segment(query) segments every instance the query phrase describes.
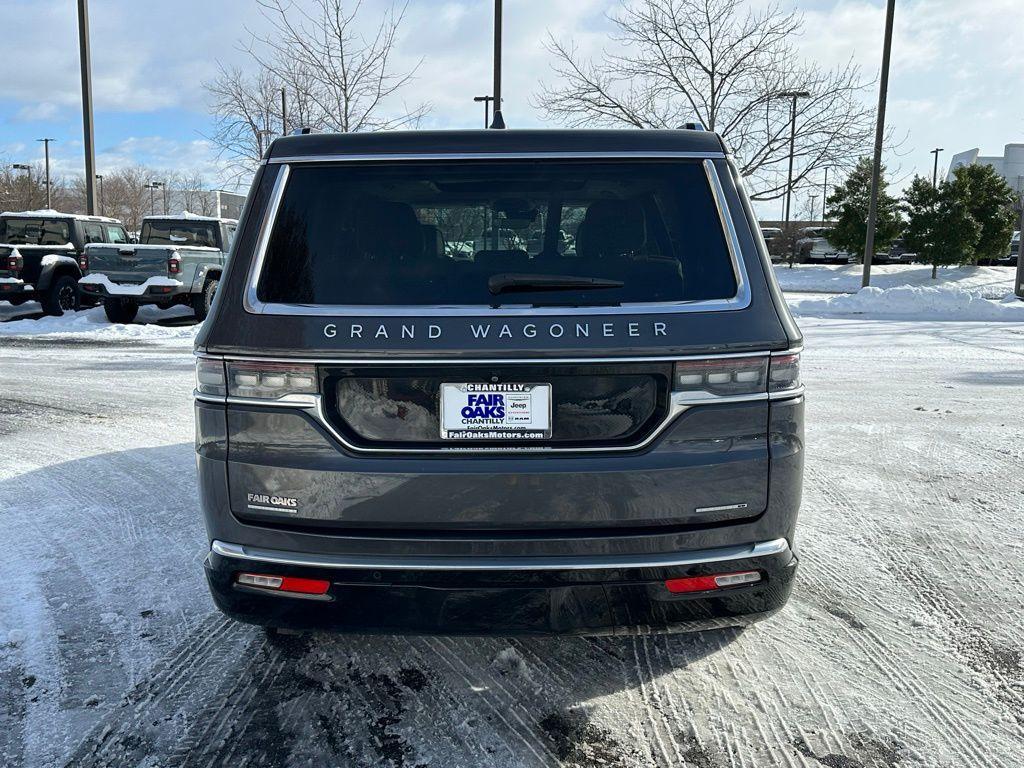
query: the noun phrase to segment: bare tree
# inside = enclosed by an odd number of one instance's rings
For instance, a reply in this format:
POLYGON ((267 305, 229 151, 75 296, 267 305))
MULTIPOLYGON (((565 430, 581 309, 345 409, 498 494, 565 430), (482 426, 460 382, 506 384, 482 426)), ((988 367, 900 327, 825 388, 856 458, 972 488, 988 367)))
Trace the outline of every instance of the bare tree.
POLYGON ((14 168, 13 165, 5 162, 0 167, 0 210, 7 211, 36 210, 45 206, 45 183, 42 164, 31 164, 27 170, 14 168))
POLYGON ((867 85, 853 63, 829 71, 801 60, 792 42, 802 31, 802 16, 770 6, 759 12, 743 9, 743 0, 623 0, 618 14, 613 17, 615 49, 594 60, 582 58, 574 44, 549 37, 546 45, 555 58, 553 68, 558 78, 552 86, 542 83, 534 101, 548 119, 575 127, 625 125, 640 128, 674 128, 694 119, 723 136, 734 151, 755 200, 777 199, 786 193, 785 175, 778 173, 789 157, 791 100, 781 94, 802 90, 811 94, 797 102, 794 187, 823 167, 851 168, 873 134, 873 112, 859 98, 867 85))
POLYGON ((272 74, 264 69, 253 76, 247 75, 239 68, 221 68, 218 77, 203 85, 212 97, 211 107, 215 120, 213 134, 209 137, 220 149, 221 156, 227 159, 229 176, 233 180, 251 172, 260 160, 273 137, 280 134, 281 122, 278 85, 272 74))
POLYGON ((216 128, 211 140, 220 147, 222 155, 229 160, 235 178, 257 165, 270 141, 284 130, 279 96, 282 88, 288 93, 288 126, 307 126, 319 131, 346 132, 395 129, 417 125, 430 108, 426 103, 411 108, 393 103, 401 90, 413 80, 418 65, 405 72, 394 71, 391 61, 406 8, 392 8, 384 14, 372 34, 366 36, 359 31, 358 17, 362 3, 339 0, 313 0, 310 11, 289 0, 256 0, 270 31, 253 35, 244 49, 255 65, 255 74, 248 75, 240 68, 221 68, 219 76, 204 86, 211 95, 216 128))

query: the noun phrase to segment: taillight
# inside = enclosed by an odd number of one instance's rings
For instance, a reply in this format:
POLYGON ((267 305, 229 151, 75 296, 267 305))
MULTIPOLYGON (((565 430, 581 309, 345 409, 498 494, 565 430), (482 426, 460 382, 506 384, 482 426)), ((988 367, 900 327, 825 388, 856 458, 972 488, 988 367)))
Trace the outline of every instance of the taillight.
POLYGON ((799 370, 799 352, 774 356, 762 355, 747 357, 692 359, 675 362, 673 388, 674 392, 692 393, 699 396, 724 397, 784 392, 798 389, 800 385, 799 370))
POLYGON ((81 270, 84 272, 89 269, 89 259, 87 254, 83 252, 78 258, 78 262, 81 270))
POLYGON ((228 361, 227 366, 227 391, 230 396, 275 400, 287 395, 298 394, 315 394, 318 390, 315 367, 312 365, 268 362, 228 361))
POLYGON ((727 396, 753 394, 766 392, 768 365, 768 356, 738 358, 702 359, 680 361, 675 364, 674 383, 674 390, 678 392, 706 393, 717 396, 727 396))
POLYGON ((801 383, 800 378, 800 353, 793 353, 771 357, 771 361, 768 386, 769 392, 784 392, 798 389, 801 383))
POLYGON ((171 256, 168 260, 168 274, 181 274, 181 266, 180 259, 176 256, 171 256))
POLYGON ((196 363, 196 388, 199 393, 224 397, 226 394, 226 379, 224 362, 220 360, 203 358, 197 358, 196 363))
POLYGON ((6 269, 10 271, 17 272, 23 268, 23 260, 20 254, 16 250, 6 257, 5 262, 6 269))

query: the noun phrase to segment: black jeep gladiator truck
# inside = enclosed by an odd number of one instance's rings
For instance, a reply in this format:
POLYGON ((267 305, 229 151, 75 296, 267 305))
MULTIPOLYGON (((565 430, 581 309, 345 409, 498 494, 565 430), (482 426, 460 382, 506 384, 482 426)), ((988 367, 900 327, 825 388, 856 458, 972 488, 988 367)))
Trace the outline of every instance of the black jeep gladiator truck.
POLYGON ((39 301, 45 313, 58 316, 80 308, 80 301, 77 283, 87 269, 85 246, 94 243, 129 244, 129 237, 121 222, 112 218, 61 213, 51 210, 24 212, 7 212, 0 215, 0 300, 17 305, 29 300, 39 301))

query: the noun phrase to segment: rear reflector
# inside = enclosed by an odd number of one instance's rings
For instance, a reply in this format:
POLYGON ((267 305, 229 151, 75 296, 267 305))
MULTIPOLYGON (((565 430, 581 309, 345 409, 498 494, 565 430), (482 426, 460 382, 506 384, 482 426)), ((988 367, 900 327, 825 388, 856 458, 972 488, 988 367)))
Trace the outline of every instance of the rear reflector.
POLYGON ((665 585, 669 592, 676 593, 687 593, 708 591, 760 582, 762 577, 760 571, 741 572, 673 579, 665 581, 665 585))
POLYGON ((244 585, 263 588, 280 592, 287 592, 304 594, 321 595, 326 594, 330 586, 330 581, 286 576, 277 576, 248 573, 240 573, 237 578, 237 582, 244 585))

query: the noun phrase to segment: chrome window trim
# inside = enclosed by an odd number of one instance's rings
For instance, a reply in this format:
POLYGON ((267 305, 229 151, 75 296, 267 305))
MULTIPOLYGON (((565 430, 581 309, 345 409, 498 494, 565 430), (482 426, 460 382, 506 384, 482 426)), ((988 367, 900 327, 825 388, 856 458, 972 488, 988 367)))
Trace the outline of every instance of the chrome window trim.
POLYGON ((784 537, 773 540, 742 545, 654 555, 540 556, 430 556, 311 554, 254 547, 213 540, 211 544, 211 552, 227 558, 300 567, 348 569, 444 571, 446 570, 495 571, 597 570, 603 569, 674 567, 774 556, 791 551, 788 542, 784 537))
POLYGON ((380 162, 427 160, 547 159, 556 160, 580 158, 599 159, 700 159, 710 188, 736 281, 736 292, 732 298, 678 302, 634 302, 612 307, 586 307, 586 314, 594 316, 686 312, 709 312, 743 310, 750 306, 752 299, 750 284, 736 231, 717 169, 712 158, 724 159, 725 154, 675 152, 553 153, 514 153, 371 155, 324 156, 304 158, 276 158, 271 162, 282 165, 259 229, 256 254, 250 266, 243 301, 244 309, 251 314, 314 317, 500 317, 526 316, 545 317, 570 314, 579 308, 557 307, 508 306, 495 308, 484 305, 414 305, 406 306, 384 305, 316 305, 264 302, 259 299, 257 286, 264 267, 266 253, 293 163, 380 162))
POLYGON ((788 349, 774 352, 767 350, 731 353, 676 355, 633 356, 567 357, 560 356, 508 358, 464 358, 456 357, 432 358, 398 357, 393 356, 381 357, 328 358, 272 357, 253 355, 220 354, 194 351, 196 357, 229 361, 264 362, 280 362, 302 364, 343 365, 445 365, 468 364, 476 365, 511 364, 564 364, 650 362, 667 362, 707 359, 720 359, 761 357, 794 354, 798 349, 788 349))

